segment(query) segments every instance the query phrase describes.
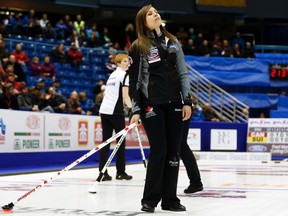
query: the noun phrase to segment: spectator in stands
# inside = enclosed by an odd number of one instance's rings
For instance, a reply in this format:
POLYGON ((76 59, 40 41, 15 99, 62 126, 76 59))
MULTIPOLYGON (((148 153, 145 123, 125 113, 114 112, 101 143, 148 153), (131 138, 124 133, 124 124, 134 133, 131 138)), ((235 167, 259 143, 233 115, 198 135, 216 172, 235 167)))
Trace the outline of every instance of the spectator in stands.
POLYGON ((23 34, 24 30, 24 27, 22 27, 22 13, 18 13, 15 15, 15 19, 16 23, 12 26, 11 33, 12 34, 16 35, 20 35, 23 34))
POLYGON ((34 9, 30 9, 29 12, 29 14, 25 16, 24 17, 22 20, 22 26, 24 31, 27 36, 28 34, 29 36, 30 32, 31 27, 35 25, 37 18, 35 15, 35 11, 34 9))
POLYGON ((36 83, 36 86, 39 91, 43 93, 45 93, 45 80, 43 78, 39 78, 36 83))
POLYGON ((14 66, 13 69, 14 69, 13 73, 17 75, 17 81, 22 82, 26 82, 26 76, 22 68, 22 65, 19 63, 17 61, 14 55, 10 55, 8 60, 3 66, 4 70, 6 71, 7 66, 10 64, 14 66))
POLYGON ((15 51, 10 54, 13 55, 16 59, 16 61, 22 65, 24 65, 29 64, 30 60, 29 58, 23 50, 22 52, 22 46, 19 42, 17 45, 16 43, 15 51))
POLYGON ((9 53, 7 49, 6 50, 6 45, 5 40, 4 42, 1 38, 0 43, 0 60, 2 64, 8 61, 9 59, 9 53))
POLYGON ((66 35, 67 27, 63 20, 64 19, 59 19, 59 20, 56 24, 55 26, 56 38, 60 39, 64 39, 68 37, 64 36, 66 35))
POLYGON ((211 56, 220 56, 222 50, 222 46, 223 46, 221 39, 220 41, 220 36, 217 32, 214 36, 213 42, 212 40, 211 43, 211 56))
POLYGON ((194 106, 192 108, 192 114, 191 121, 203 121, 205 120, 204 115, 203 116, 201 105, 200 107, 197 103, 193 103, 194 106))
POLYGON ((94 32, 96 36, 96 39, 97 37, 100 42, 101 40, 100 35, 97 29, 97 24, 95 23, 93 23, 91 28, 90 28, 86 30, 87 38, 90 39, 92 35, 92 32, 94 32))
POLYGON ((42 16, 42 18, 40 20, 40 26, 43 28, 45 28, 47 23, 51 21, 48 20, 48 16, 47 13, 43 13, 42 16))
POLYGON ((29 90, 27 85, 23 85, 21 88, 20 94, 17 97, 18 104, 19 106, 19 110, 32 111, 36 111, 36 106, 33 107, 31 98, 29 94, 29 90))
POLYGON ((136 35, 134 25, 132 23, 128 23, 125 28, 126 40, 125 46, 124 50, 129 50, 130 47, 132 43, 136 38, 136 35))
POLYGON ((80 30, 79 37, 80 38, 81 38, 83 42, 82 47, 85 47, 87 44, 86 40, 87 42, 87 34, 85 26, 82 26, 80 30))
POLYGON ((72 34, 74 27, 73 23, 70 19, 70 15, 65 15, 64 18, 64 23, 67 27, 66 31, 65 32, 65 37, 66 39, 70 37, 72 34))
POLYGON ((97 83, 93 89, 93 93, 95 96, 99 94, 101 92, 101 88, 104 84, 104 80, 103 79, 99 79, 97 83))
POLYGON ((79 33, 75 30, 74 29, 71 36, 70 34, 69 41, 72 43, 70 44, 74 43, 76 47, 77 48, 82 47, 84 43, 83 37, 81 37, 80 33, 79 33))
POLYGON ((236 43, 236 45, 235 43, 232 52, 233 50, 233 57, 238 58, 244 57, 243 56, 243 54, 240 48, 239 44, 236 43))
POLYGON ((184 27, 180 26, 182 27, 179 27, 179 29, 176 33, 176 36, 179 41, 181 41, 182 44, 184 44, 183 41, 188 41, 186 40, 190 37, 189 36, 187 31, 185 31, 184 27))
POLYGON ((200 31, 197 35, 196 40, 195 38, 194 42, 198 50, 198 46, 202 46, 203 44, 204 39, 202 31, 201 33, 200 31))
POLYGON ((18 104, 17 97, 14 93, 14 88, 12 84, 11 83, 7 83, 5 84, 4 85, 3 92, 4 93, 0 94, 0 109, 6 109, 19 110, 19 106, 18 104))
POLYGON ((194 43, 193 39, 188 39, 188 40, 187 44, 184 45, 183 50, 183 51, 185 55, 189 55, 196 56, 197 55, 197 51, 195 46, 194 43))
POLYGON ((47 22, 45 27, 43 29, 43 38, 50 39, 54 39, 56 38, 56 34, 55 30, 52 26, 50 22, 47 22))
POLYGON ((89 111, 92 105, 90 101, 89 103, 90 99, 89 101, 87 98, 86 92, 82 91, 80 92, 79 93, 79 101, 78 101, 84 112, 87 113, 87 111, 89 111))
POLYGON ((197 52, 199 56, 204 56, 209 57, 211 55, 211 51, 210 49, 208 40, 204 39, 206 40, 203 40, 203 44, 198 46, 197 47, 197 52))
POLYGON ((261 111, 259 115, 259 118, 267 118, 264 111, 261 111))
POLYGON ((205 121, 220 122, 220 118, 212 108, 210 104, 209 103, 205 103, 204 106, 204 108, 202 110, 205 120, 205 121))
POLYGON ((30 30, 30 35, 28 36, 39 38, 43 38, 43 29, 40 24, 40 21, 38 20, 36 20, 35 25, 32 26, 30 30))
POLYGON ((91 34, 90 38, 87 40, 88 47, 94 48, 97 47, 101 47, 102 45, 101 38, 96 35, 98 34, 94 31, 92 31, 91 34))
POLYGON ((108 63, 106 63, 106 69, 105 71, 108 76, 114 71, 117 67, 115 63, 115 55, 111 54, 112 55, 109 55, 108 59, 108 63))
POLYGON ((250 42, 246 42, 245 45, 245 47, 243 57, 246 58, 253 58, 254 60, 255 56, 254 50, 250 42))
POLYGON ((59 79, 56 79, 53 83, 53 88, 55 92, 56 93, 62 95, 61 86, 60 88, 61 83, 59 79))
POLYGON ((232 41, 231 46, 234 47, 235 47, 235 44, 238 44, 239 46, 239 48, 242 54, 244 52, 245 42, 243 38, 242 37, 240 32, 236 32, 235 36, 232 41))
POLYGON ((109 52, 113 53, 117 53, 115 52, 123 50, 120 46, 119 42, 115 41, 111 46, 110 45, 109 52))
POLYGON ((85 113, 82 108, 80 104, 79 103, 79 97, 77 91, 72 91, 68 100, 68 102, 71 108, 71 114, 85 114, 85 113))
POLYGON ((192 39, 194 42, 196 38, 196 36, 194 28, 190 27, 192 28, 189 28, 188 33, 189 37, 188 35, 188 39, 192 39))
POLYGON ((41 76, 48 77, 55 79, 56 77, 56 70, 54 66, 51 62, 50 60, 50 56, 45 56, 44 59, 44 61, 41 67, 42 67, 41 76))
POLYGON ((8 72, 7 79, 4 83, 4 84, 11 83, 13 87, 14 91, 14 94, 19 94, 21 90, 22 83, 17 81, 16 80, 16 76, 13 72, 13 69, 10 68, 13 68, 13 65, 8 65, 7 69, 12 72, 8 72))
POLYGON ((103 29, 102 36, 102 40, 104 44, 104 46, 110 47, 113 44, 111 38, 110 40, 109 31, 108 27, 104 27, 103 29))
POLYGON ((244 107, 241 111, 242 115, 241 116, 239 115, 236 116, 236 120, 237 119, 241 122, 247 122, 247 121, 249 117, 249 107, 245 108, 244 107))
POLYGON ((102 85, 101 88, 101 92, 96 95, 96 99, 95 100, 96 104, 102 105, 100 104, 102 103, 105 93, 105 91, 106 85, 102 85))
POLYGON ((87 115, 91 115, 98 116, 99 114, 100 105, 96 103, 93 103, 90 108, 86 113, 87 115))
POLYGON ((67 53, 67 59, 69 63, 70 63, 72 67, 77 67, 81 64, 83 60, 82 61, 83 56, 82 52, 79 51, 76 46, 74 42, 70 44, 72 45, 71 46, 67 53))
POLYGON ((39 58, 38 56, 34 56, 32 59, 32 62, 30 66, 30 70, 34 76, 41 76, 42 70, 42 66, 39 62, 39 58))
POLYGON ((4 79, 5 81, 7 79, 7 75, 5 70, 3 69, 1 61, 0 62, 0 81, 1 85, 4 79))
POLYGON ((223 45, 221 53, 222 58, 223 57, 233 57, 233 52, 229 44, 228 40, 223 40, 223 45))
POLYGON ((77 14, 76 17, 76 19, 73 23, 74 28, 78 33, 79 35, 80 33, 80 32, 83 27, 85 28, 85 22, 86 21, 82 20, 82 16, 79 14, 77 14))
POLYGON ((22 20, 22 24, 25 25, 23 26, 28 25, 28 26, 32 23, 30 22, 34 22, 38 19, 37 18, 35 15, 35 11, 34 9, 30 9, 28 15, 24 16, 22 20))
POLYGON ((30 86, 29 93, 31 99, 32 109, 34 111, 35 111, 47 112, 54 113, 54 111, 52 107, 48 105, 48 103, 46 99, 45 98, 45 94, 41 92, 40 91, 37 87, 33 86, 31 88, 30 86))
POLYGON ((70 104, 69 104, 64 96, 55 93, 55 92, 52 86, 48 87, 46 90, 45 100, 46 98, 48 105, 52 107, 55 113, 71 113, 71 109, 70 104))
POLYGON ((66 26, 68 27, 69 23, 71 22, 72 22, 72 25, 73 23, 71 20, 71 19, 70 15, 66 14, 64 17, 63 21, 66 26))
POLYGON ((5 30, 6 28, 8 32, 11 33, 13 26, 16 25, 16 21, 12 13, 9 13, 6 18, 5 17, 2 21, 5 26, 5 30))
POLYGON ((65 51, 65 47, 63 43, 59 44, 58 45, 58 46, 51 51, 51 56, 54 62, 65 63, 67 62, 67 59, 65 51))

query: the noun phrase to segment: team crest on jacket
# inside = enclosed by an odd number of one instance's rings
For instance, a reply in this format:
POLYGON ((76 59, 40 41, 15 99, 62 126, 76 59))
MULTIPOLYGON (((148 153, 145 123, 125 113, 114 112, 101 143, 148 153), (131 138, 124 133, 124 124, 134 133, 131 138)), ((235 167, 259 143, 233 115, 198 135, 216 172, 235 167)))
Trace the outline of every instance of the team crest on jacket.
POLYGON ((160 55, 157 47, 152 47, 150 50, 150 54, 147 56, 149 64, 156 62, 161 61, 160 55))
POLYGON ((145 118, 150 118, 148 117, 156 116, 156 114, 153 109, 153 107, 149 106, 148 106, 145 111, 146 111, 145 118))

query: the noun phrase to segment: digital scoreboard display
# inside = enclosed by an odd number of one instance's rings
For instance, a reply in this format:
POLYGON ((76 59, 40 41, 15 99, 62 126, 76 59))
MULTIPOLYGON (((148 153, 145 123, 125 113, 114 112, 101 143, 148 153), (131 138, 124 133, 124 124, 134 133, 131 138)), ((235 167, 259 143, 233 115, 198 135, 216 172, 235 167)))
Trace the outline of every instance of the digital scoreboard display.
POLYGON ((278 64, 276 65, 270 65, 269 68, 269 74, 270 80, 288 80, 288 65, 278 64))

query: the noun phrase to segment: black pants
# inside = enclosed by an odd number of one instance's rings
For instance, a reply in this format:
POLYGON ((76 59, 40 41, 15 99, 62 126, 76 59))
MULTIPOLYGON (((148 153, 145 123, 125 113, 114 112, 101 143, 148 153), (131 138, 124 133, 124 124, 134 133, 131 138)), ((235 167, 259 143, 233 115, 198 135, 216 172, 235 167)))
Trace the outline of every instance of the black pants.
POLYGON ((169 103, 171 104, 159 105, 144 105, 141 115, 141 119, 150 143, 150 149, 149 160, 147 168, 146 179, 143 196, 141 203, 144 204, 148 204, 155 207, 162 198, 161 206, 171 206, 180 203, 180 201, 177 197, 177 186, 179 167, 179 156, 182 126, 182 103, 169 103))
POLYGON ((188 176, 190 181, 190 185, 192 185, 195 187, 199 187, 203 186, 201 180, 200 174, 197 163, 193 154, 193 153, 187 143, 187 138, 190 126, 190 119, 185 121, 184 121, 182 138, 181 141, 181 145, 180 156, 186 169, 187 173, 188 176))
MULTIPOLYGON (((125 128, 125 119, 124 115, 111 115, 101 114, 101 121, 103 138, 103 142, 110 138, 113 134, 113 129, 117 133, 125 128)), ((117 174, 123 174, 125 171, 125 139, 124 139, 118 150, 116 154, 116 164, 117 174)), ((105 165, 107 161, 110 148, 110 144, 108 144, 100 150, 99 155, 99 170, 101 171, 105 165)), ((117 143, 119 141, 120 137, 117 139, 117 143)), ((107 169, 106 172, 107 174, 107 169)))

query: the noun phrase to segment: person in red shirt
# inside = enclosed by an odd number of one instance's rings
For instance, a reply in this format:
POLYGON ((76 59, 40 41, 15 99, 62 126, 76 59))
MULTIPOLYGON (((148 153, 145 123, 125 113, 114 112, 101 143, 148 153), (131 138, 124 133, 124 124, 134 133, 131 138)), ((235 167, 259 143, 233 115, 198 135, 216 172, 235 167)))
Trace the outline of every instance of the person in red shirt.
POLYGON ((16 43, 16 48, 14 52, 11 53, 11 55, 14 55, 18 63, 23 64, 21 65, 29 64, 30 60, 28 56, 25 54, 26 53, 22 51, 22 46, 19 42, 17 45, 16 43))
MULTIPOLYGON (((10 72, 11 73, 8 73, 7 79, 4 83, 4 85, 9 84, 7 83, 11 83, 14 90, 14 94, 17 94, 15 95, 19 94, 20 90, 21 92, 22 83, 17 81, 16 80, 16 75, 14 73, 10 72)), ((8 67, 13 67, 13 65, 9 65, 8 67)))
POLYGON ((76 45, 74 44, 76 43, 71 43, 71 46, 67 53, 67 58, 69 63, 70 61, 71 65, 72 66, 76 67, 78 66, 82 63, 83 53, 77 49, 76 45))

